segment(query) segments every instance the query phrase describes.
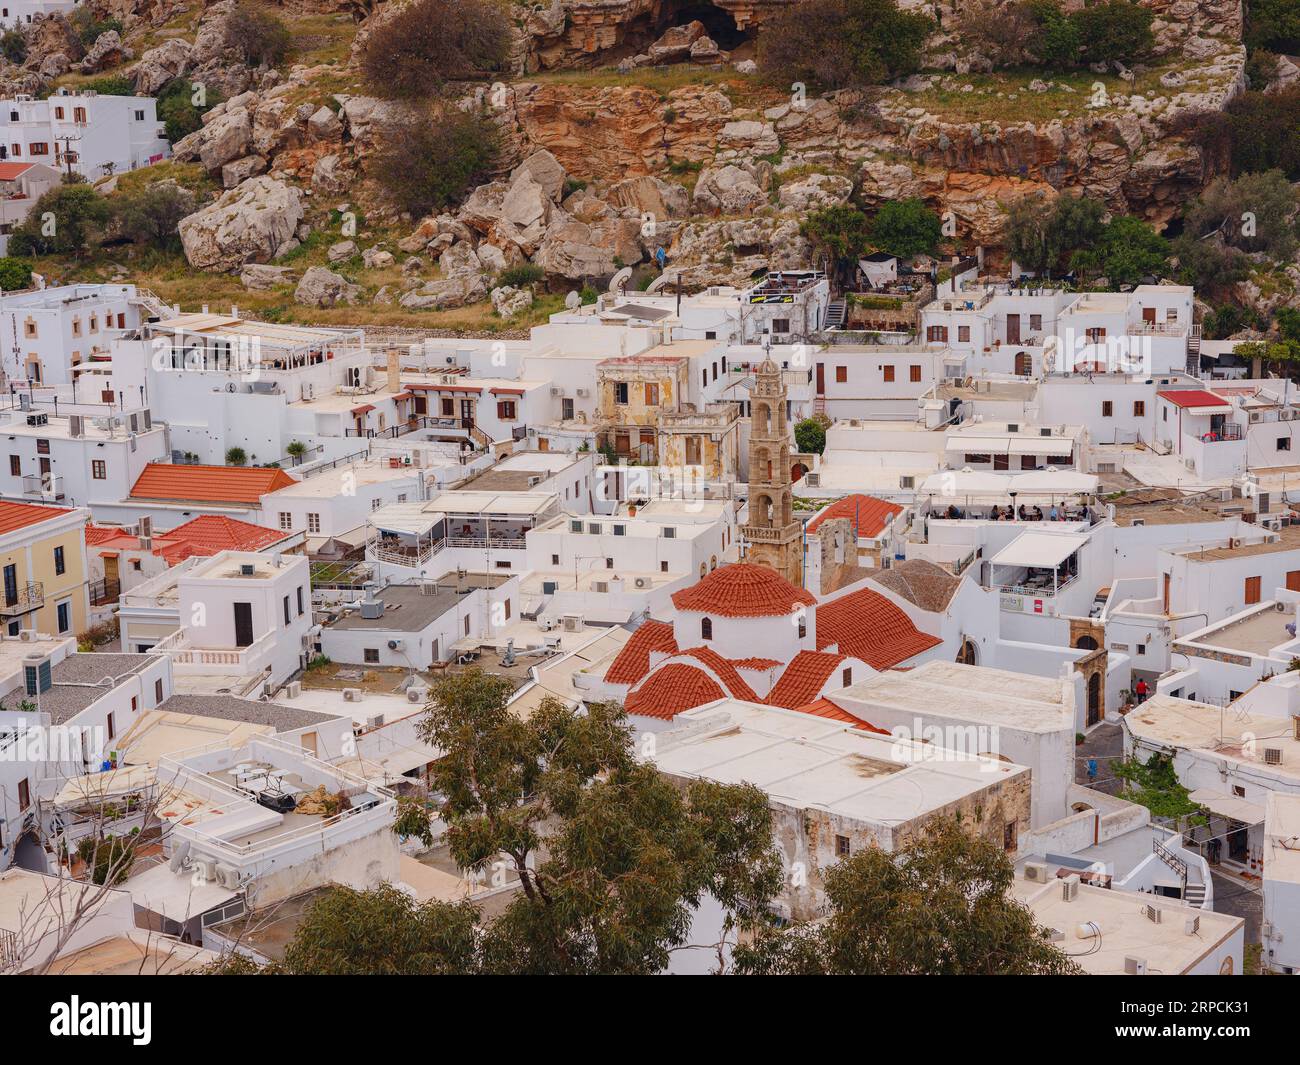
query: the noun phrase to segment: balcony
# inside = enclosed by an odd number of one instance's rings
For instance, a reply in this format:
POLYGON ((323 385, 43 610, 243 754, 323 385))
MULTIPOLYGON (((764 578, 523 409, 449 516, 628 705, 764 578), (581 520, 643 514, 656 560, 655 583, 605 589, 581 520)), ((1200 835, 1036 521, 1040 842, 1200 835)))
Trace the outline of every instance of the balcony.
POLYGON ((6 588, 0 606, 0 615, 10 617, 22 615, 41 609, 44 605, 43 583, 39 582, 31 582, 13 589, 6 588))

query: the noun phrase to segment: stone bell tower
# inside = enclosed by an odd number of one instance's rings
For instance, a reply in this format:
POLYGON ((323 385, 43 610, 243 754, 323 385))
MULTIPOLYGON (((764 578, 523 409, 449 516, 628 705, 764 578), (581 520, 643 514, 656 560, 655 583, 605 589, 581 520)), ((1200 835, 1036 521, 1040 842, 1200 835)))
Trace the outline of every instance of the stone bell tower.
POLYGON ((790 456, 787 429, 787 393, 782 372, 769 354, 757 369, 751 393, 751 420, 749 449, 748 520, 741 531, 749 546, 746 560, 773 569, 799 588, 803 585, 800 533, 802 525, 793 517, 790 456))

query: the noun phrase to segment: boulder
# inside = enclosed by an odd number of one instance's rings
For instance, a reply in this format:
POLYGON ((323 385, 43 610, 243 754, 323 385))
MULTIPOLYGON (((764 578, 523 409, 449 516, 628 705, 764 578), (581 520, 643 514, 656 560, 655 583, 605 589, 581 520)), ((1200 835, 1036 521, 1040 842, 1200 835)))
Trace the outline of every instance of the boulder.
POLYGON ((690 208, 690 195, 685 187, 667 182, 653 176, 641 176, 627 179, 611 186, 605 194, 605 202, 614 207, 631 209, 642 215, 650 215, 657 219, 686 217, 690 208))
POLYGON ((170 81, 187 73, 193 63, 193 46, 183 39, 171 39, 143 53, 139 61, 131 72, 135 91, 140 94, 155 95, 170 81))
POLYGON ((533 305, 534 296, 530 287, 518 288, 511 286, 502 286, 491 291, 490 298, 496 312, 502 319, 509 319, 533 305))
POLYGON ((258 291, 270 290, 281 284, 292 282, 298 275, 288 267, 249 263, 242 268, 239 276, 241 284, 247 289, 258 291))
POLYGON ((348 239, 332 244, 327 251, 327 258, 329 262, 334 263, 341 262, 351 258, 357 254, 358 248, 355 240, 348 239))
POLYGON ((335 194, 345 191, 350 181, 338 154, 330 154, 319 158, 312 169, 311 184, 314 189, 324 193, 335 194))
POLYGON ((395 263, 395 259, 391 252, 376 246, 364 250, 362 254, 364 266, 368 269, 384 269, 392 267, 395 263))
POLYGON ((326 106, 322 106, 312 113, 307 123, 308 128, 312 136, 316 139, 334 139, 342 135, 342 123, 335 111, 326 106))
POLYGON ((442 309, 458 307, 482 300, 487 294, 486 284, 481 274, 465 273, 457 276, 428 282, 404 294, 399 301, 400 305, 409 309, 442 309))
POLYGON ((308 269, 297 286, 294 295, 295 302, 303 305, 321 308, 330 307, 340 303, 354 304, 360 292, 359 286, 348 282, 346 278, 323 267, 316 266, 308 269))
POLYGON ((268 161, 263 157, 258 155, 250 155, 221 166, 222 186, 228 189, 233 188, 241 184, 249 178, 266 170, 268 161))
POLYGON ((182 219, 178 228, 186 258, 192 266, 202 269, 232 271, 248 263, 265 263, 297 246, 296 232, 304 214, 301 192, 295 188, 263 174, 226 192, 212 204, 182 219))
POLYGON ((99 35, 78 67, 82 73, 89 74, 97 73, 111 67, 115 67, 133 58, 134 54, 132 50, 124 45, 119 33, 115 30, 109 30, 99 35))
POLYGON ((671 27, 646 51, 651 64, 658 65, 685 61, 690 58, 691 48, 697 41, 707 37, 706 29, 702 22, 694 20, 688 24, 671 27))
POLYGON ((852 181, 837 175, 811 174, 797 181, 781 185, 777 200, 782 208, 803 212, 846 203, 852 191, 852 181))
POLYGON ((177 143, 174 154, 180 159, 197 158, 208 172, 215 172, 227 163, 250 154, 252 150, 252 116, 247 109, 227 109, 223 113, 177 143))
POLYGON ((539 185, 552 202, 559 203, 562 197, 567 175, 563 168, 550 151, 540 150, 530 155, 511 172, 510 181, 512 185, 526 175, 539 185))
POLYGON ((753 167, 729 164, 718 167, 707 168, 701 172, 694 191, 693 200, 696 210, 705 213, 728 215, 746 214, 766 205, 768 200, 764 179, 765 172, 753 167))

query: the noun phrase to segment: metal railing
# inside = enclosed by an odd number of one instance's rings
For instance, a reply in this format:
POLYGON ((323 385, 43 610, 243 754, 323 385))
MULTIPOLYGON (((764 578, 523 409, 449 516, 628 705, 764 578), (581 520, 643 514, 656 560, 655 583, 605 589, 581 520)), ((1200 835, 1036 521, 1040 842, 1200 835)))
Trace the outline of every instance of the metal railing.
POLYGON ((89 588, 90 603, 95 607, 118 601, 121 593, 121 580, 105 578, 90 583, 89 588))
POLYGON ((13 615, 27 613, 41 608, 44 604, 43 584, 39 582, 29 582, 24 586, 19 587, 11 591, 7 588, 0 603, 0 615, 13 615))

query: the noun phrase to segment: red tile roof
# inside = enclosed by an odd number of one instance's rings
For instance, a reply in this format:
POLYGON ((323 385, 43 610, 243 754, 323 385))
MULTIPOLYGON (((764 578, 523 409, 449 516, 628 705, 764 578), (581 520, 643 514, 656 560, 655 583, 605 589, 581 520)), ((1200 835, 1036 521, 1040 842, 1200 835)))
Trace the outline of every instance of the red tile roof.
POLYGON ((651 652, 675 654, 678 649, 674 638, 673 627, 670 623, 648 620, 635 630, 606 672, 605 681, 616 684, 633 684, 640 680, 649 672, 651 652))
POLYGON ((888 731, 877 727, 856 717, 825 698, 820 698, 812 702, 792 708, 798 712, 804 713, 846 723, 850 723, 860 729, 883 735, 889 735, 888 731))
POLYGON ((14 180, 19 177, 27 170, 31 168, 32 163, 0 162, 0 181, 9 181, 14 180))
POLYGON ((134 541, 138 544, 138 538, 124 529, 116 527, 87 524, 85 528, 85 538, 87 546, 98 546, 112 543, 121 540, 125 546, 126 541, 134 541))
POLYGON ((258 505, 263 494, 298 483, 282 470, 277 468, 169 464, 165 463, 148 463, 131 489, 130 498, 186 502, 258 505))
POLYGON ((859 538, 871 538, 877 536, 889 521, 903 510, 903 506, 868 495, 852 494, 837 500, 810 521, 806 528, 807 535, 812 535, 825 519, 846 518, 852 523, 856 521, 859 538))
POLYGON ((1203 407, 1225 407, 1230 405, 1227 399, 1208 390, 1192 389, 1183 390, 1158 390, 1158 396, 1182 408, 1203 407))
POLYGON ((719 568, 691 587, 673 594, 672 602, 680 610, 694 611, 726 617, 764 617, 789 615, 798 605, 813 606, 817 602, 809 592, 794 585, 770 568, 756 564, 739 563, 719 568))
POLYGON ((700 646, 683 651, 682 655, 692 657, 706 665, 723 683, 731 696, 748 701, 761 701, 755 691, 739 674, 734 663, 720 655, 710 647, 700 646))
POLYGON ((819 650, 836 643, 839 652, 859 658, 878 670, 888 669, 922 652, 940 644, 941 640, 917 629, 904 611, 880 593, 865 588, 819 605, 816 614, 816 631, 819 650))
POLYGON ((226 550, 257 551, 284 538, 283 532, 236 520, 220 515, 203 515, 156 537, 154 553, 162 556, 169 565, 174 565, 191 556, 207 557, 226 550))
POLYGON ((5 501, 0 501, 0 534, 6 534, 26 527, 33 526, 71 512, 69 508, 58 508, 39 505, 5 501))
POLYGON ((672 662, 658 669, 639 687, 630 693, 625 701, 625 707, 628 713, 668 720, 687 710, 725 697, 726 693, 703 669, 683 662, 672 662))
POLYGON ((801 651, 788 664, 765 701, 770 705, 792 709, 808 703, 818 697, 826 683, 847 656, 842 654, 814 651, 801 651))
POLYGON ((778 660, 758 657, 736 660, 732 660, 732 664, 738 669, 742 669, 756 671, 764 671, 783 664, 778 660))

